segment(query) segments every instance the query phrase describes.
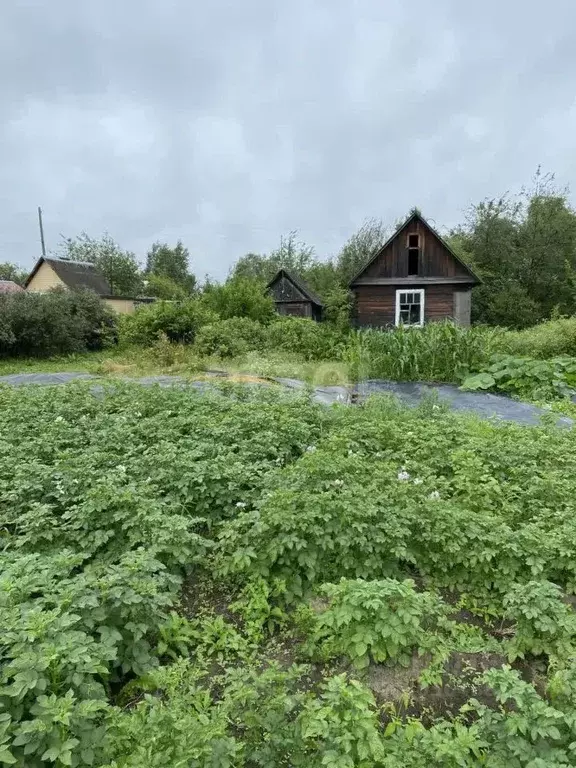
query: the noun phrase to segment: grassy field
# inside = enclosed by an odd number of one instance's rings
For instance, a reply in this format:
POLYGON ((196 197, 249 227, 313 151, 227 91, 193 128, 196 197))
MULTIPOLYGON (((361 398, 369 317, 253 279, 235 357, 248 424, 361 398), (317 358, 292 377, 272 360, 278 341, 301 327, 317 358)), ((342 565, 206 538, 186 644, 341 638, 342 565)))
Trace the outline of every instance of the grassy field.
POLYGON ((2 508, 0 580, 0 763, 20 767, 93 765, 102 768, 305 766, 420 768, 427 766, 555 766, 576 764, 576 615, 573 610, 576 588, 576 431, 494 424, 454 415, 431 403, 410 411, 381 398, 357 408, 317 406, 304 397, 227 385, 210 392, 147 389, 117 382, 94 395, 86 382, 54 388, 0 389, 0 497, 2 508))
POLYGON ((240 358, 198 357, 193 348, 180 345, 172 345, 167 348, 157 348, 127 347, 41 359, 15 358, 0 360, 0 376, 19 373, 64 372, 80 372, 113 377, 170 374, 195 379, 202 378, 203 372, 211 370, 222 370, 232 374, 246 374, 264 377, 283 377, 300 379, 315 385, 349 384, 350 380, 348 363, 341 361, 307 361, 297 354, 250 352, 240 358))
MULTIPOLYGON (((198 328, 194 344, 171 343, 155 330, 146 343, 129 345, 126 336, 118 346, 95 352, 42 359, 13 358, 0 360, 0 374, 49 371, 78 371, 107 376, 169 374, 198 378, 207 370, 215 369, 265 377, 278 376, 301 379, 313 384, 346 384, 361 379, 376 378, 400 381, 420 381, 461 383, 472 374, 485 373, 493 380, 490 389, 530 399, 545 399, 564 395, 576 386, 576 318, 567 318, 550 321, 518 333, 486 327, 461 328, 448 323, 431 323, 422 329, 400 328, 387 332, 372 330, 345 333, 329 326, 297 318, 279 318, 267 326, 242 318, 233 318, 198 328), (507 360, 500 359, 497 377, 491 376, 490 367, 503 355, 507 360)), ((486 375, 476 383, 489 380, 486 375)))

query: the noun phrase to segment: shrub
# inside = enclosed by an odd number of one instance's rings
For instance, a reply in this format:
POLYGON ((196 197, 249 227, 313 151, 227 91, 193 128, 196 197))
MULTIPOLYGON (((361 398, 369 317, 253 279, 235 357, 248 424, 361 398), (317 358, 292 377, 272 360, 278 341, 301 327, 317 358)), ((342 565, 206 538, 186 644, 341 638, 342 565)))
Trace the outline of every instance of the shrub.
POLYGON ((147 277, 147 282, 145 288, 146 295, 156 297, 163 300, 185 300, 189 294, 182 286, 168 276, 151 273, 147 277))
POLYGON ((144 355, 140 355, 141 358, 149 358, 153 364, 159 365, 163 368, 171 368, 176 371, 180 371, 188 373, 195 373, 203 370, 202 362, 197 356, 193 347, 186 345, 169 341, 166 335, 161 333, 156 341, 155 341, 145 350, 144 355))
POLYGON ((101 348, 111 341, 116 325, 115 315, 96 294, 89 291, 72 291, 57 289, 44 294, 26 293, 11 294, 0 298, 0 355, 5 356, 45 356, 70 353, 101 348))
POLYGON ((234 278, 221 285, 211 285, 206 288, 202 297, 205 306, 215 312, 223 319, 228 319, 234 317, 242 317, 265 323, 269 322, 274 316, 274 304, 272 299, 264 292, 262 284, 256 281, 244 278, 234 278))
POLYGON ((576 317, 545 321, 522 331, 512 331, 503 335, 499 341, 500 351, 517 356, 527 356, 544 359, 565 355, 576 357, 576 317))
POLYGON ((223 358, 240 356, 250 350, 257 350, 262 348, 264 337, 264 329, 261 324, 248 318, 235 317, 205 326, 199 330, 196 340, 196 347, 199 355, 216 355, 223 358))
POLYGON ((120 339, 126 343, 141 344, 150 344, 157 340, 161 334, 165 334, 169 341, 175 342, 192 343, 199 328, 217 320, 217 315, 197 299, 190 299, 182 302, 159 301, 149 305, 138 307, 133 315, 125 315, 122 319, 120 339))
POLYGON ((348 332, 350 328, 350 315, 352 307, 352 297, 351 292, 343 288, 337 287, 331 290, 324 295, 324 300, 323 317, 326 322, 343 332, 348 332))
POLYGON ((265 345, 271 350, 279 350, 300 355, 307 360, 319 360, 339 357, 344 347, 345 337, 335 329, 309 319, 292 317, 280 317, 266 329, 265 345))
POLYGON ((472 322, 480 321, 486 324, 518 329, 526 328, 540 320, 542 316, 542 308, 529 294, 525 287, 512 281, 497 279, 485 278, 484 284, 476 287, 473 291, 472 300, 472 322))

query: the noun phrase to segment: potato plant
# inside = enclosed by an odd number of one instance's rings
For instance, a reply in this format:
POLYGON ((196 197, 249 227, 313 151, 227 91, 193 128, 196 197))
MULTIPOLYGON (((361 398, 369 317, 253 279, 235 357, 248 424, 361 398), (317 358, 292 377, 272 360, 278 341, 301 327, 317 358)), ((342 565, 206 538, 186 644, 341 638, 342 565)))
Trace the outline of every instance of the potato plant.
POLYGON ((26 768, 93 765, 102 768, 303 766, 370 767, 576 765, 574 707, 576 702, 575 625, 572 594, 576 591, 576 432, 551 426, 531 427, 487 423, 431 406, 409 411, 382 397, 357 408, 318 406, 306 398, 254 387, 225 386, 210 393, 115 383, 97 389, 90 382, 58 388, 0 388, 0 764, 26 768), (458 705, 430 711, 416 699, 429 686, 448 691, 460 661, 478 656, 483 664, 458 681, 458 705), (375 675, 403 675, 400 698, 372 686, 375 675), (424 670, 418 680, 407 677, 419 664, 424 670))

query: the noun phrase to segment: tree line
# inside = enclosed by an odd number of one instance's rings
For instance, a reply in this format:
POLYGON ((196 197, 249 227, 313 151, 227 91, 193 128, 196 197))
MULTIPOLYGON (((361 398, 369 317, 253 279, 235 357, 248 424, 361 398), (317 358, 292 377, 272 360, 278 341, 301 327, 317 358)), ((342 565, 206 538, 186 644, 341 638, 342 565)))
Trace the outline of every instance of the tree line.
MULTIPOLYGON (((576 211, 571 204, 568 190, 557 188, 553 175, 538 170, 530 186, 519 193, 482 201, 468 208, 462 223, 445 234, 445 239, 455 252, 478 273, 484 283, 473 290, 473 322, 521 328, 552 316, 576 314, 576 211)), ((299 240, 296 230, 281 238, 278 247, 267 254, 247 253, 234 264, 224 285, 218 286, 208 278, 201 289, 205 292, 225 291, 231 295, 238 288, 238 301, 244 301, 251 289, 260 291, 281 266, 294 271, 323 298, 327 318, 338 325, 347 323, 351 307, 351 298, 348 288, 350 280, 384 243, 402 222, 389 226, 376 218, 364 222, 333 258, 319 260, 313 247, 299 240)), ((190 251, 179 241, 174 247, 157 241, 148 251, 144 268, 139 263, 136 255, 123 249, 107 233, 96 240, 83 232, 79 237, 63 239, 55 256, 94 263, 108 279, 115 294, 133 295, 144 294, 162 299, 181 300, 198 292, 198 282, 190 267, 190 251)), ((27 274, 13 263, 0 264, 0 278, 22 283, 27 274)))

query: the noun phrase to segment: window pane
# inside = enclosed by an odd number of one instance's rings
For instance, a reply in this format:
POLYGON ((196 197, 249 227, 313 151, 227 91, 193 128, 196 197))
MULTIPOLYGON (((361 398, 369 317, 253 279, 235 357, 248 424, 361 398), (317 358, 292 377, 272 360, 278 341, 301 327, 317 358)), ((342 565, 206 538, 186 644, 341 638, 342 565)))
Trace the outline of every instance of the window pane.
POLYGON ((397 293, 398 307, 398 321, 403 324, 408 325, 421 325, 423 321, 423 292, 417 291, 400 291, 397 293))
POLYGON ((410 308, 410 318, 409 322, 412 324, 416 324, 420 323, 420 305, 413 304, 410 308))

